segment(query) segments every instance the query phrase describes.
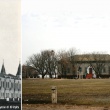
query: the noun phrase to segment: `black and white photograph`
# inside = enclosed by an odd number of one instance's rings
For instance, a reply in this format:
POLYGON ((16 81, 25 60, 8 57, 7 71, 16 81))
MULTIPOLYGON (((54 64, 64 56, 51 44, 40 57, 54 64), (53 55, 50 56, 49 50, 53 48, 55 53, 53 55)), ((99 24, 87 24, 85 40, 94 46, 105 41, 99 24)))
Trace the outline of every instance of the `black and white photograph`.
POLYGON ((22 92, 21 88, 22 84, 21 63, 21 1, 19 0, 0 0, 0 110, 21 110, 21 105, 22 92))

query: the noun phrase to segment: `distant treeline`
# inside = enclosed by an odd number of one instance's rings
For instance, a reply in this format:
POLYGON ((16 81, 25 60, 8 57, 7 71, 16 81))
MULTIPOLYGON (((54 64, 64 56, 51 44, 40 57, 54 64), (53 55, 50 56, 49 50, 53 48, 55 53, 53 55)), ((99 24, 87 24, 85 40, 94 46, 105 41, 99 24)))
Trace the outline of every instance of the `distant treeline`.
MULTIPOLYGON (((49 75, 50 78, 53 78, 52 76, 54 75, 55 76, 54 78, 61 78, 59 77, 65 78, 73 78, 77 77, 75 76, 77 72, 79 67, 80 67, 81 63, 87 63, 93 67, 96 75, 98 76, 96 77, 102 77, 104 78, 109 77, 109 72, 108 75, 103 75, 101 74, 102 70, 105 66, 105 64, 106 64, 110 65, 110 55, 102 52, 96 52, 80 54, 75 48, 72 48, 68 50, 61 50, 57 52, 56 52, 53 50, 44 50, 39 53, 35 54, 34 54, 28 58, 26 62, 23 66, 22 68, 23 78, 34 77, 39 77, 39 75, 41 75, 43 80, 46 75, 49 75), (67 74, 70 70, 71 68, 72 74, 73 75, 67 75, 67 74), (56 77, 57 75, 58 77, 56 77)), ((86 77, 84 76, 83 76, 84 78, 86 77)))

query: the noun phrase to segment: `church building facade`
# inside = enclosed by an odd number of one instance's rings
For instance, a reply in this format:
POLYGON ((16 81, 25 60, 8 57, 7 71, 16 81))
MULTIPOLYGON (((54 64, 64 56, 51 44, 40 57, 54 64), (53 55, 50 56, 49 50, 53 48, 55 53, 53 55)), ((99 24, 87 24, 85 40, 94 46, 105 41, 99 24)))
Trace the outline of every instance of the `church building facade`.
POLYGON ((10 74, 6 74, 4 63, 3 62, 0 74, 0 100, 3 101, 1 100, 10 101, 14 102, 12 101, 21 102, 21 64, 19 64, 18 69, 16 75, 17 76, 10 74))
POLYGON ((100 55, 96 54, 95 57, 91 55, 85 56, 87 55, 79 55, 78 57, 78 55, 73 58, 76 58, 73 63, 72 63, 67 60, 66 63, 59 63, 59 68, 60 72, 59 77, 66 78, 80 78, 80 79, 84 78, 88 79, 93 78, 109 78, 110 76, 110 55, 106 54, 108 55, 102 55, 104 54, 100 55))

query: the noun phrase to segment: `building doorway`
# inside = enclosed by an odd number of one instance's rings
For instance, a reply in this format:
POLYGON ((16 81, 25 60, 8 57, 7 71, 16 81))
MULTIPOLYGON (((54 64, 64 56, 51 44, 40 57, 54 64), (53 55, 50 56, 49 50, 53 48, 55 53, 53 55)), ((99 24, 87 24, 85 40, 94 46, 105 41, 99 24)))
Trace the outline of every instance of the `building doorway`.
POLYGON ((92 74, 92 68, 89 68, 89 74, 92 74))

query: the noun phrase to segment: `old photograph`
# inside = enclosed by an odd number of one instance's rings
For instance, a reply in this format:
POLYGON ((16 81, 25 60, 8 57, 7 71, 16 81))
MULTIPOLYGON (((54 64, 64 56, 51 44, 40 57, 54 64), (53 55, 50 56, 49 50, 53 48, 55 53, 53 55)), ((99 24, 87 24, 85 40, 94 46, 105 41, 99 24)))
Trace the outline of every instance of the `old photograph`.
POLYGON ((0 110, 21 110, 21 97, 22 93, 21 88, 22 81, 21 72, 21 1, 19 0, 0 0, 0 110))

